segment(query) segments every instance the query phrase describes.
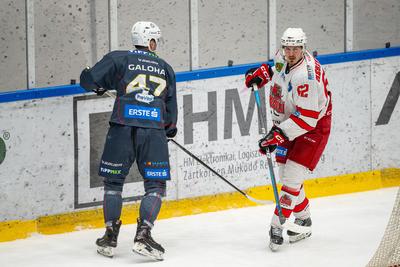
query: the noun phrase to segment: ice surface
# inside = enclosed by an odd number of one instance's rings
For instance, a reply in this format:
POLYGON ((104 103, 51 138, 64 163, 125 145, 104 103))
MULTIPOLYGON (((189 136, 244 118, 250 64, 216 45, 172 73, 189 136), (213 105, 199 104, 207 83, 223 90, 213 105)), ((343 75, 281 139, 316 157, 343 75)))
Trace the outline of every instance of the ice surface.
POLYGON ((394 187, 380 190, 321 198, 311 199, 311 208, 313 223, 313 234, 309 239, 293 244, 288 244, 286 235, 285 243, 280 251, 273 253, 268 249, 267 238, 268 227, 274 206, 268 205, 181 217, 157 221, 152 233, 154 239, 163 245, 166 250, 164 262, 153 262, 130 252, 136 225, 122 225, 118 247, 115 251, 116 255, 111 259, 96 254, 95 240, 104 234, 104 229, 85 230, 57 235, 35 235, 26 239, 0 243, 0 267, 38 266, 43 267, 52 266, 83 266, 90 267, 113 266, 155 266, 160 267, 169 266, 173 267, 182 266, 186 267, 199 266, 203 267, 214 266, 222 267, 245 266, 272 266, 281 267, 293 266, 300 267, 304 266, 345 267, 365 266, 377 248, 382 237, 392 209, 398 188, 394 187))

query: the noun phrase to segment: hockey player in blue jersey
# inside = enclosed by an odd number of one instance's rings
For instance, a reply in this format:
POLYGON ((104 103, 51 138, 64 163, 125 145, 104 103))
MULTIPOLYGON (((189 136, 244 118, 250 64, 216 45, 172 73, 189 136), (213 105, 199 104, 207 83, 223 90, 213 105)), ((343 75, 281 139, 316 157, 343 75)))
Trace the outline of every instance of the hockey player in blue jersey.
POLYGON ((110 52, 91 68, 87 68, 82 71, 80 78, 80 84, 86 91, 93 91, 102 96, 106 90, 116 90, 116 98, 110 120, 110 124, 99 168, 99 175, 104 177, 104 195, 103 208, 106 231, 103 237, 97 239, 98 253, 110 257, 114 255, 113 248, 117 247, 117 240, 121 224, 122 192, 125 178, 135 160, 144 181, 145 194, 141 202, 136 235, 134 239, 133 251, 157 260, 163 260, 164 248, 153 240, 150 233, 161 207, 162 198, 166 191, 166 181, 170 179, 170 170, 167 138, 173 138, 176 134, 177 110, 175 74, 171 66, 155 54, 161 35, 161 31, 155 23, 139 21, 132 26, 132 40, 135 50, 110 52))

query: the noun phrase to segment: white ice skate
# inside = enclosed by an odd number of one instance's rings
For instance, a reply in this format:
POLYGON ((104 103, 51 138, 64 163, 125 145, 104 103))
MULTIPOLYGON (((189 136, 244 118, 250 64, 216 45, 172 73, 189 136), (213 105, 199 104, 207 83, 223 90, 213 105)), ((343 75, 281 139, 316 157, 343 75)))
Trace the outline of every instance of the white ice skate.
POLYGON ((289 237, 289 241, 290 243, 294 243, 304 239, 311 236, 311 229, 312 223, 311 218, 304 219, 304 220, 296 218, 294 222, 294 223, 298 225, 303 226, 309 227, 309 232, 303 233, 299 233, 288 230, 287 233, 289 237))

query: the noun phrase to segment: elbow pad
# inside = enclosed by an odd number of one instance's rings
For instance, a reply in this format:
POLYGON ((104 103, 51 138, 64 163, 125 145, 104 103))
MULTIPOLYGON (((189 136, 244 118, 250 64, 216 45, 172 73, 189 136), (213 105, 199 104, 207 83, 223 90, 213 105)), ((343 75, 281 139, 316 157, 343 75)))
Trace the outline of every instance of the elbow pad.
POLYGON ((80 83, 81 87, 85 89, 87 91, 94 91, 98 89, 99 87, 95 82, 91 74, 90 69, 89 67, 86 67, 82 72, 80 76, 80 83))

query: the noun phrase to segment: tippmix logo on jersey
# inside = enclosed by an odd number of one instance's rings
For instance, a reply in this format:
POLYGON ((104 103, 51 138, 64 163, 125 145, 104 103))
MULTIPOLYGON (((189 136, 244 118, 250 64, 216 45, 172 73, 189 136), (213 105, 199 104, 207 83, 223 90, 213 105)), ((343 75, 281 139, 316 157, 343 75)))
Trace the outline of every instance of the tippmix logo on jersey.
POLYGON ((153 95, 149 95, 147 91, 143 90, 142 93, 138 93, 135 95, 135 99, 140 102, 146 103, 148 104, 154 101, 154 97, 153 95))
POLYGON ((104 174, 119 175, 122 173, 122 170, 115 170, 107 168, 101 167, 100 168, 100 172, 104 174))
POLYGON ((169 169, 167 168, 160 168, 156 169, 150 168, 145 168, 144 170, 145 174, 145 178, 150 179, 169 179, 169 169))
POLYGON ((151 107, 146 107, 134 105, 125 105, 125 107, 124 114, 125 118, 131 118, 148 120, 157 121, 161 121, 160 109, 159 108, 151 107))
POLYGON ((138 54, 142 55, 146 55, 150 53, 149 52, 141 50, 129 50, 129 53, 138 54))
POLYGON ((154 57, 158 57, 157 54, 154 53, 149 51, 137 50, 129 50, 129 53, 144 55, 149 55, 154 57))

